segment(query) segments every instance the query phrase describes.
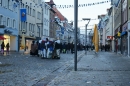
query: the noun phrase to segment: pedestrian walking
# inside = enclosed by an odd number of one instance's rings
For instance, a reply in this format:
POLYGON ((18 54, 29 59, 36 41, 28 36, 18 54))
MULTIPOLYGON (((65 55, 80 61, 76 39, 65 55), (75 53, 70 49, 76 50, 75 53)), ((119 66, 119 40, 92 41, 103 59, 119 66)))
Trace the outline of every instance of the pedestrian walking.
POLYGON ((36 51, 38 48, 37 44, 35 44, 35 41, 32 41, 31 48, 30 55, 34 55, 33 56, 37 54, 36 51))
POLYGON ((68 43, 67 46, 66 52, 69 53, 70 51, 70 43, 68 43))
POLYGON ((74 46, 73 41, 70 45, 72 55, 74 52, 74 46))
POLYGON ((4 50, 5 46, 4 42, 2 42, 1 47, 1 52, 4 56, 4 50))
POLYGON ((66 53, 66 44, 65 42, 62 46, 63 51, 61 52, 66 53))
POLYGON ((9 55, 9 48, 10 46, 8 42, 6 45, 6 54, 9 55))

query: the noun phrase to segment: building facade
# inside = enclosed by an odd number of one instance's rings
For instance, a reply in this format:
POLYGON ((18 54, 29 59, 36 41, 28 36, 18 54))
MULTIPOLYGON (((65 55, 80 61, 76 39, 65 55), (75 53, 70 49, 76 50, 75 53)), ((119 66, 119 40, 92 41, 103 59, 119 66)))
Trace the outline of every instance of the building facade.
POLYGON ((128 0, 121 0, 122 9, 121 12, 121 54, 126 55, 128 55, 128 0))
POLYGON ((51 9, 50 5, 48 5, 45 1, 43 4, 44 8, 42 9, 44 10, 43 13, 44 14, 43 17, 43 26, 44 24, 43 30, 43 34, 42 38, 49 38, 50 33, 49 35, 50 30, 49 32, 50 28, 50 9, 51 9))
MULTIPOLYGON (((23 32, 25 32, 25 38, 26 50, 29 51, 30 51, 32 41, 35 40, 40 39, 42 35, 42 26, 41 28, 42 22, 42 5, 39 5, 43 2, 40 0, 22 0, 22 2, 21 2, 19 10, 22 9, 26 9, 26 11, 27 15, 26 13, 27 18, 25 22, 24 20, 24 22, 20 20, 19 23, 20 21, 19 32, 19 50, 23 50, 21 47, 21 41, 23 32)), ((19 17, 21 16, 19 13, 19 17)))
POLYGON ((130 0, 128 0, 128 57, 130 57, 130 0))
POLYGON ((0 28, 0 36, 2 36, 6 39, 2 40, 0 40, 0 45, 4 40, 5 46, 8 42, 10 45, 10 51, 18 51, 18 39, 19 25, 18 21, 19 23, 18 18, 19 20, 18 13, 18 9, 14 7, 14 5, 15 1, 9 0, 5 1, 7 0, 0 0, 0 25, 4 25, 6 27, 4 28, 0 28))

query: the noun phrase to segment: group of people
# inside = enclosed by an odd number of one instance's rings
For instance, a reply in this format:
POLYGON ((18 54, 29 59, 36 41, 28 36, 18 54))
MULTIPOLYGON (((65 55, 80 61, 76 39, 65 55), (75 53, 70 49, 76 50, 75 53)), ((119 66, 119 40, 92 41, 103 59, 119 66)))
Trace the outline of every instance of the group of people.
POLYGON ((73 55, 74 51, 74 43, 72 42, 73 43, 69 43, 63 42, 65 43, 60 43, 60 53, 67 53, 71 52, 73 55))
POLYGON ((106 51, 110 51, 110 45, 108 44, 104 44, 106 45, 101 45, 101 51, 104 51, 102 50, 106 51))
POLYGON ((34 55, 41 56, 43 58, 60 58, 60 54, 59 56, 60 52, 60 40, 55 40, 57 41, 50 40, 47 38, 43 40, 40 40, 35 43, 35 41, 32 41, 30 53, 30 55, 34 55))
POLYGON ((6 53, 8 56, 9 54, 9 50, 10 46, 8 42, 6 45, 6 47, 4 43, 5 42, 2 42, 1 47, 1 54, 4 55, 4 51, 5 51, 4 49, 6 48, 6 53))

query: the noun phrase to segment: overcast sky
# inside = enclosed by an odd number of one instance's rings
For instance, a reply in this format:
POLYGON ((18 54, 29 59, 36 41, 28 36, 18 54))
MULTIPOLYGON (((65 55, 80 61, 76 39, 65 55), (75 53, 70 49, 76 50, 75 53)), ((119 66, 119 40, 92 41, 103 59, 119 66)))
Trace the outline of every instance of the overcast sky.
MULTIPOLYGON (((84 7, 79 7, 78 12, 78 20, 82 20, 82 18, 86 18, 97 19, 98 15, 105 14, 107 13, 107 9, 110 8, 110 2, 109 3, 99 4, 100 5, 95 5, 84 7)), ((61 8, 58 8, 58 9, 68 20, 69 21, 74 20, 74 8, 63 8, 65 9, 61 8)), ((56 5, 74 5, 74 0, 53 0, 56 5)), ((105 1, 111 1, 109 0, 78 0, 78 3, 81 4, 86 4, 100 2, 105 1)), ((82 21, 78 22, 78 26, 82 29, 86 28, 84 27, 87 22, 88 21, 83 21, 81 22, 82 21)), ((92 25, 97 24, 99 20, 91 20, 89 24, 90 26, 87 28, 92 28, 94 27, 90 25, 92 25)), ((47 1, 47 2, 51 0, 45 0, 43 1, 47 1)))

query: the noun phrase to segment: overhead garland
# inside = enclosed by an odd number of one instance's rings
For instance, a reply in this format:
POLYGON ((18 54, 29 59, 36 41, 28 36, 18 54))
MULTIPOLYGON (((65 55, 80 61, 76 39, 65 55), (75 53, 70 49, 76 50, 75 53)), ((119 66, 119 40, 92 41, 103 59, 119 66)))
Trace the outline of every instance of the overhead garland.
MULTIPOLYGON (((103 4, 111 2, 111 0, 105 0, 107 1, 96 2, 92 3, 80 4, 79 3, 78 7, 85 7, 97 5, 103 4)), ((64 8, 62 9, 67 8, 73 8, 75 6, 73 5, 55 5, 57 9, 58 8, 64 8)), ((11 0, 17 2, 19 4, 15 4, 16 7, 18 7, 16 6, 22 3, 22 0, 11 0)), ((43 5, 44 4, 35 4, 34 7, 41 7, 42 9, 43 5)), ((32 6, 32 3, 30 3, 30 6, 32 6)), ((27 2, 26 3, 27 5, 27 2)))
MULTIPOLYGON (((111 0, 106 0, 108 1, 104 1, 92 3, 83 4, 79 4, 78 7, 83 7, 92 6, 96 5, 103 4, 111 2, 111 0)), ((73 5, 56 5, 56 8, 64 8, 62 9, 67 8, 73 8, 75 6, 73 5)))

